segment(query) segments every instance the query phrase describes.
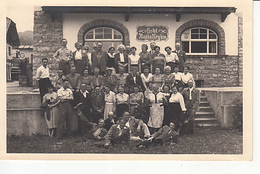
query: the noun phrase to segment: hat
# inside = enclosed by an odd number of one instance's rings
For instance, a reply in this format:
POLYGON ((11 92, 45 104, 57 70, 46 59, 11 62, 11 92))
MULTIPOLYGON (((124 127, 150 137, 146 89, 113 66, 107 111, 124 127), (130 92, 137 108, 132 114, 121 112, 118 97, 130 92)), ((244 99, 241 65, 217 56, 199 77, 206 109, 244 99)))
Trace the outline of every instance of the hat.
POLYGON ((156 43, 155 42, 151 42, 150 45, 156 45, 156 43))
POLYGON ((97 45, 101 45, 102 47, 103 43, 101 42, 97 42, 97 45))
POLYGON ((118 45, 117 49, 123 48, 125 51, 125 46, 123 44, 119 44, 121 45, 118 45))
POLYGON ((109 70, 113 71, 113 68, 109 67, 106 67, 106 71, 110 71, 109 70))
POLYGON ((93 43, 93 47, 97 47, 97 44, 95 43, 93 43))
POLYGON ((179 46, 180 46, 180 43, 178 42, 174 45, 179 46))

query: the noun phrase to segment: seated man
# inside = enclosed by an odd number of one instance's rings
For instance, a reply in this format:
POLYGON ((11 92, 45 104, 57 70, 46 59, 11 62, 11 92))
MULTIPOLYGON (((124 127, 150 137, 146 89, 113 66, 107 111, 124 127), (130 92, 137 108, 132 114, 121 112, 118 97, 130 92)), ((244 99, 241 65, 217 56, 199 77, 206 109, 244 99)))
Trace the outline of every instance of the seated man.
POLYGON ((108 117, 105 121, 105 126, 104 127, 108 132, 109 130, 111 127, 111 126, 115 124, 116 122, 114 118, 115 117, 113 112, 111 110, 108 114, 108 117))
POLYGON ((123 118, 126 118, 128 120, 126 124, 126 125, 130 130, 130 140, 133 141, 139 141, 137 140, 143 141, 143 138, 149 138, 151 136, 148 128, 146 124, 140 119, 135 118, 134 116, 130 116, 129 112, 125 112, 123 115, 123 118))
POLYGON ((122 117, 119 121, 119 123, 112 126, 105 137, 106 141, 104 145, 105 148, 107 148, 114 144, 119 143, 125 142, 128 143, 130 139, 130 132, 129 128, 125 126, 127 119, 123 118, 122 117))
POLYGON ((142 146, 148 147, 150 144, 155 143, 159 143, 161 145, 166 144, 164 143, 171 142, 178 143, 178 135, 179 135, 175 130, 175 124, 172 122, 171 121, 169 125, 170 126, 166 125, 159 129, 159 131, 155 132, 148 140, 141 143, 142 144, 137 145, 137 147, 144 147, 142 146))
POLYGON ((94 139, 98 139, 99 140, 104 139, 106 134, 107 134, 107 130, 104 127, 104 120, 102 119, 99 120, 98 124, 96 123, 89 122, 89 121, 83 114, 79 108, 80 107, 76 107, 79 119, 89 131, 87 132, 92 136, 93 136, 94 139))

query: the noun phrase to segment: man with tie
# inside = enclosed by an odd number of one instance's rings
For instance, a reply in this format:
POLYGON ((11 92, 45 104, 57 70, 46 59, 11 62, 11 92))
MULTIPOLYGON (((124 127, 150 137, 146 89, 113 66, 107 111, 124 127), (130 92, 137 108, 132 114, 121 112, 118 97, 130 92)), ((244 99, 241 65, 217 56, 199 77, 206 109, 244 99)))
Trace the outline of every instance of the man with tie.
POLYGON ((179 67, 180 72, 183 72, 184 68, 184 64, 186 61, 186 53, 185 52, 180 50, 180 44, 178 41, 175 46, 175 51, 172 51, 178 55, 179 63, 178 61, 179 67))
POLYGON ((93 73, 95 68, 98 68, 100 72, 98 72, 102 75, 104 75, 106 70, 107 60, 107 53, 102 50, 103 44, 102 42, 98 42, 97 45, 97 49, 92 52, 91 55, 92 69, 92 73, 93 73))
POLYGON ((185 123, 189 123, 190 126, 189 126, 188 130, 182 129, 187 133, 194 133, 194 126, 195 128, 194 120, 194 116, 198 108, 199 104, 199 90, 194 87, 193 80, 189 80, 188 83, 188 88, 185 88, 183 92, 183 94, 186 110, 187 108, 187 117, 185 123))
POLYGON ((134 86, 138 86, 140 88, 138 89, 143 89, 143 88, 142 84, 143 85, 141 77, 138 73, 138 67, 133 67, 132 72, 128 74, 128 76, 126 78, 126 93, 128 93, 129 94, 134 92, 134 86))

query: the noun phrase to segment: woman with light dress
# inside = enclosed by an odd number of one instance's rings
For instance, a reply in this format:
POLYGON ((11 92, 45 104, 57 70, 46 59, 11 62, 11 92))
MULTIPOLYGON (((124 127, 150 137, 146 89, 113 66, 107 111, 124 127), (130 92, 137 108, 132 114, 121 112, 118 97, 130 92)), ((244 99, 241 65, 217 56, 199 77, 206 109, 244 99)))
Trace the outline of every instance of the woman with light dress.
POLYGON ((175 86, 173 86, 172 89, 172 94, 170 98, 169 97, 168 111, 166 116, 165 114, 165 124, 168 125, 172 122, 177 123, 176 128, 179 129, 182 124, 183 120, 184 120, 184 116, 182 116, 186 113, 186 109, 183 96, 180 94, 175 86))
POLYGON ((104 119, 105 121, 108 117, 109 112, 111 112, 111 110, 114 114, 116 106, 116 102, 115 93, 113 91, 112 92, 108 86, 105 86, 105 93, 104 97, 105 103, 104 115, 104 119))
POLYGON ((151 68, 147 67, 142 68, 144 69, 144 73, 141 74, 141 78, 143 83, 143 85, 145 89, 143 89, 143 91, 147 90, 149 83, 150 82, 153 75, 149 72, 149 69, 151 68))
POLYGON ((159 90, 160 91, 161 91, 164 84, 164 81, 163 74, 160 74, 160 68, 156 68, 155 71, 155 73, 152 77, 150 83, 152 83, 152 84, 157 86, 159 90))
POLYGON ((193 87, 195 87, 195 82, 192 74, 190 73, 189 72, 190 68, 188 66, 184 66, 184 71, 181 75, 181 79, 183 83, 183 88, 188 88, 188 84, 189 80, 192 80, 193 82, 193 87))
POLYGON ((125 93, 124 94, 124 90, 123 86, 119 86, 118 88, 118 92, 120 93, 116 94, 116 117, 117 121, 121 116, 122 118, 123 113, 127 111, 128 113, 129 111, 129 95, 125 93))
POLYGON ((111 68, 112 69, 112 73, 113 75, 116 74, 115 69, 114 57, 115 55, 115 47, 111 46, 112 47, 109 47, 107 55, 108 55, 107 58, 107 67, 111 68))
POLYGON ((47 124, 49 136, 52 137, 55 135, 58 121, 59 117, 59 106, 58 106, 60 101, 59 100, 57 93, 53 91, 53 87, 49 87, 48 89, 48 93, 43 96, 43 100, 42 107, 44 104, 45 111, 44 116, 45 114, 45 119, 47 124))
POLYGON ((165 54, 166 61, 166 65, 171 67, 171 73, 172 73, 175 66, 178 66, 178 63, 179 59, 177 53, 173 52, 172 53, 172 48, 168 46, 166 48, 165 46, 166 56, 165 54))
POLYGON ((157 85, 153 85, 153 92, 149 94, 148 99, 148 100, 150 104, 150 114, 148 122, 149 129, 151 134, 152 134, 160 129, 162 126, 164 118, 164 106, 163 106, 165 102, 165 98, 163 93, 159 91, 159 89, 157 85))
POLYGON ((138 67, 139 71, 141 71, 140 57, 137 53, 136 55, 136 49, 137 51, 136 47, 131 47, 130 50, 130 55, 127 57, 129 57, 128 68, 128 72, 131 72, 132 71, 132 67, 138 67))

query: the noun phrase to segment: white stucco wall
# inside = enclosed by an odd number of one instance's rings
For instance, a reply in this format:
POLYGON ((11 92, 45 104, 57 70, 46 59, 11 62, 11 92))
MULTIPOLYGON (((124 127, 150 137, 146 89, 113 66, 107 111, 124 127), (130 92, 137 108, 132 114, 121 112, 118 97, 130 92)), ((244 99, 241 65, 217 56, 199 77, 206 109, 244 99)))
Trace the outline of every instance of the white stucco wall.
POLYGON ((220 15, 216 14, 207 15, 205 14, 196 15, 194 14, 187 14, 181 16, 180 22, 176 22, 175 15, 151 14, 131 14, 127 23, 125 20, 125 16, 122 14, 73 14, 69 13, 63 15, 63 37, 68 40, 68 48, 75 51, 74 44, 77 40, 78 30, 85 24, 94 20, 101 19, 107 19, 115 21, 120 23, 124 25, 129 30, 130 38, 130 44, 138 49, 137 52, 140 52, 141 46, 144 43, 148 44, 151 42, 141 42, 136 40, 136 29, 138 25, 158 25, 167 26, 169 29, 169 40, 165 41, 156 42, 161 48, 162 53, 165 53, 164 48, 169 45, 174 49, 175 39, 175 31, 183 24, 191 20, 199 19, 203 19, 213 21, 219 24, 223 28, 225 32, 226 44, 226 55, 238 55, 238 20, 236 14, 231 14, 226 18, 225 22, 220 22, 220 15))

